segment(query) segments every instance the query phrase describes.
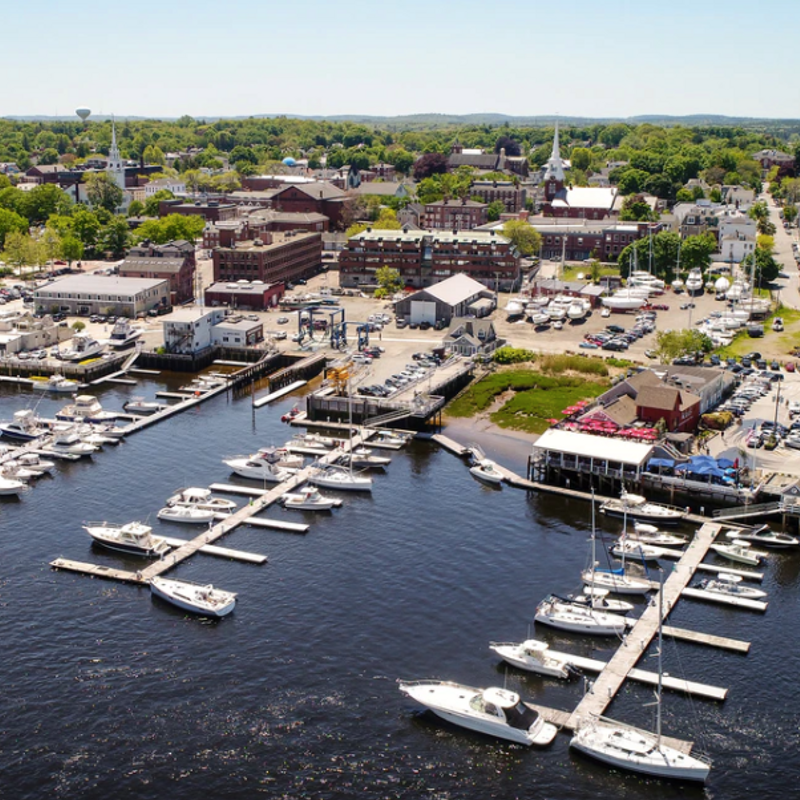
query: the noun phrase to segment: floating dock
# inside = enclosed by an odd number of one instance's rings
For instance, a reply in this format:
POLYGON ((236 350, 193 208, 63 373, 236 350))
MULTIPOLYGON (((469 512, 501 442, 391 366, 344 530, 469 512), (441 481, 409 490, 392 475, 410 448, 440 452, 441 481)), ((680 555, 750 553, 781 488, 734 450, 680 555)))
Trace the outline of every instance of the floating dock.
POLYGON ((761 612, 766 612, 768 604, 767 602, 746 598, 732 596, 724 593, 709 591, 697 588, 687 587, 682 592, 682 596, 699 600, 738 607, 761 612))
POLYGON ((288 385, 253 401, 253 405, 255 408, 259 408, 276 400, 306 385, 308 381, 302 380, 296 380, 288 385))

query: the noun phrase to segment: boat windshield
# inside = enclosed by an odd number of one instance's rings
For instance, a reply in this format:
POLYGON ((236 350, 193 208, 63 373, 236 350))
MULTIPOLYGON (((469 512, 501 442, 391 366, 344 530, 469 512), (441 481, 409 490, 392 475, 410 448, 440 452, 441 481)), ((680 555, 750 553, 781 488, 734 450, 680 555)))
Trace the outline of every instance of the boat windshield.
POLYGON ((524 730, 529 730, 534 723, 538 720, 539 714, 521 701, 514 706, 506 709, 505 714, 508 724, 513 727, 524 730))

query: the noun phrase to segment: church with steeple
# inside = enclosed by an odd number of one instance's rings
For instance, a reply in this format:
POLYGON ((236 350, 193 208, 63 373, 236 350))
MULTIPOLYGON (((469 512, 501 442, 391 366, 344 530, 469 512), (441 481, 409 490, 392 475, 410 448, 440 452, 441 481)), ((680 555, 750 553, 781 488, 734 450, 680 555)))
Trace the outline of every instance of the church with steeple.
POLYGON ((112 138, 106 170, 113 179, 116 184, 124 191, 126 187, 125 184, 125 167, 121 158, 116 138, 115 121, 112 119, 112 138))
POLYGON ((561 157, 558 122, 556 121, 552 151, 543 173, 544 200, 541 211, 544 216, 556 217, 579 218, 595 220, 607 218, 615 212, 615 202, 617 198, 617 187, 573 187, 566 176, 567 162, 561 157))

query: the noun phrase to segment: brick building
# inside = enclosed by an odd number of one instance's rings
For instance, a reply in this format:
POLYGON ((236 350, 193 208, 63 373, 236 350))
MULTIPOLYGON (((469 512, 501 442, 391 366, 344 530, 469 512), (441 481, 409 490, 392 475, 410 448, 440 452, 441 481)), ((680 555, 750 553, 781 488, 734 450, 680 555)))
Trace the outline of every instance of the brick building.
POLYGON ((287 232, 264 233, 262 237, 237 243, 229 247, 219 247, 213 250, 213 272, 215 282, 232 282, 243 280, 251 282, 258 280, 268 283, 288 283, 312 276, 320 269, 322 254, 322 235, 316 232, 287 232))
POLYGON ((429 203, 425 205, 424 227, 431 230, 470 230, 488 222, 487 204, 465 199, 444 200, 429 203))
POLYGON ((172 214, 179 214, 187 216, 201 216, 208 221, 216 222, 234 219, 237 215, 237 209, 234 204, 221 202, 216 200, 185 202, 179 199, 167 199, 159 202, 159 218, 172 214))
POLYGON ((520 255, 509 240, 493 231, 441 231, 373 230, 369 228, 350 239, 339 257, 340 283, 343 288, 375 284, 375 271, 384 265, 397 269, 406 285, 418 288, 426 287, 458 273, 463 273, 491 288, 510 292, 518 287, 520 275, 520 255))
POLYGON ((252 282, 234 282, 229 283, 221 282, 212 284, 205 292, 205 304, 209 306, 227 306, 238 309, 266 310, 277 305, 285 290, 284 283, 269 284, 256 280, 252 282))
POLYGON ((185 240, 177 240, 162 245, 158 245, 145 241, 131 249, 119 268, 119 274, 124 277, 168 280, 170 292, 170 304, 174 306, 190 301, 194 296, 194 279, 196 266, 195 249, 194 244, 185 240))
POLYGON ((527 197, 527 191, 512 181, 478 181, 473 182, 470 188, 470 195, 478 197, 486 204, 498 201, 502 202, 505 207, 506 212, 516 213, 525 208, 527 197))

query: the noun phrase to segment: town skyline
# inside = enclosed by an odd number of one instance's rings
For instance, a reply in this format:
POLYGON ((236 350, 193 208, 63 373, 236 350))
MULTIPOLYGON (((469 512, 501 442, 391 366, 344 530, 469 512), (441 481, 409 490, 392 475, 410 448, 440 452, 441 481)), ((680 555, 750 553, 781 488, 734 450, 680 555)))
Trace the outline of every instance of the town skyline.
POLYGON ((457 5, 411 0, 401 7, 376 9, 364 0, 345 0, 337 5, 301 0, 290 5, 238 0, 226 7, 229 33, 210 2, 199 0, 190 14, 173 0, 161 4, 144 0, 136 16, 153 24, 151 33, 125 42, 124 26, 116 36, 92 32, 108 10, 95 0, 71 8, 48 0, 15 10, 16 27, 57 29, 63 48, 33 44, 24 36, 8 37, 7 50, 10 63, 26 63, 26 80, 6 84, 0 104, 3 116, 68 116, 83 103, 99 114, 156 118, 216 116, 222 118, 278 113, 290 116, 461 114, 496 108, 511 116, 550 116, 622 119, 643 114, 678 116, 696 114, 775 119, 800 117, 800 91, 795 80, 800 60, 792 48, 736 44, 746 30, 748 42, 769 42, 774 36, 775 20, 792 10, 784 0, 765 0, 755 13, 751 4, 733 0, 721 10, 677 0, 666 13, 656 8, 631 8, 622 0, 612 0, 601 9, 585 0, 576 0, 567 11, 550 5, 502 0, 488 9, 472 0, 457 5))

